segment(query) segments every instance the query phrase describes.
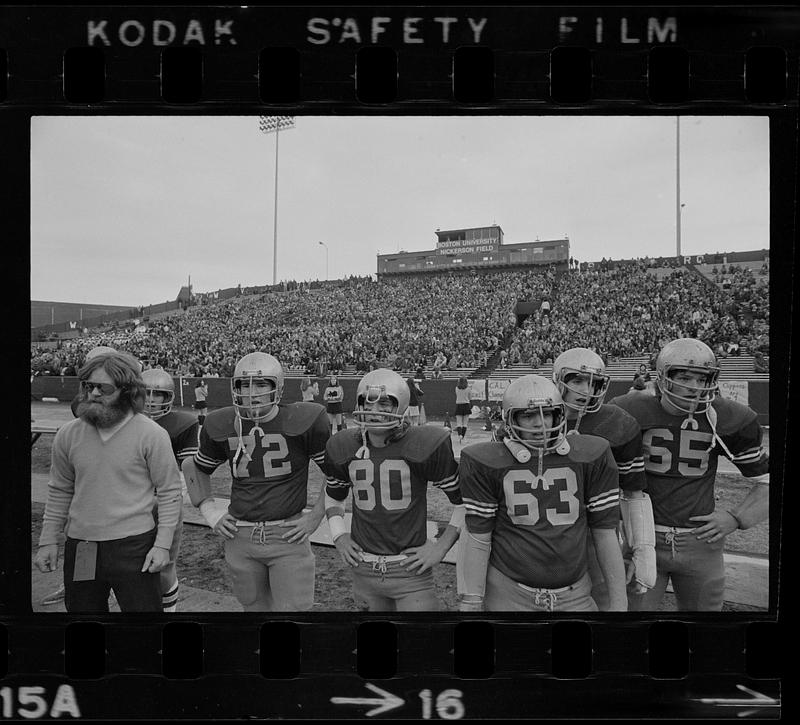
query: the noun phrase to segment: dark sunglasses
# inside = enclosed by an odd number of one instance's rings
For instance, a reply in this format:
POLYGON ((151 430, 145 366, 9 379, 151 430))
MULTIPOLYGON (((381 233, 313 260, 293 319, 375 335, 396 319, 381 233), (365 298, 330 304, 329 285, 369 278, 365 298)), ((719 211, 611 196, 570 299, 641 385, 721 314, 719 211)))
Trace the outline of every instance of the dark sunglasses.
POLYGON ((81 388, 87 393, 92 392, 95 388, 99 389, 101 394, 107 396, 113 394, 118 388, 112 384, 100 383, 95 383, 88 381, 81 381, 81 388))

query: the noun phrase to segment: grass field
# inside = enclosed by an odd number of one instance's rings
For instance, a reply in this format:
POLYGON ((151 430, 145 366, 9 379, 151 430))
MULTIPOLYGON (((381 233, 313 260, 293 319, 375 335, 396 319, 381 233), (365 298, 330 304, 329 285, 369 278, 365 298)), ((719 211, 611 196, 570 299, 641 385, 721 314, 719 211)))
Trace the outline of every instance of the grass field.
MULTIPOLYGON (((181 583, 215 592, 231 593, 231 585, 224 559, 222 539, 206 527, 186 524, 184 528, 178 567, 181 583)), ((335 548, 315 545, 316 567, 315 608, 322 611, 353 610, 357 608, 352 596, 348 567, 342 563, 335 548)), ((736 531, 726 539, 726 551, 765 557, 769 554, 769 524, 765 523, 746 531, 736 531)), ((738 473, 720 472, 717 476, 716 494, 719 505, 726 508, 735 506, 745 498, 750 484, 738 473)), ((434 572, 437 595, 444 610, 456 610, 455 566, 442 563, 434 572)), ((45 474, 49 471, 52 435, 43 435, 33 446, 31 452, 31 472, 45 474)), ((430 488, 428 499, 428 518, 443 527, 450 518, 450 504, 440 491, 430 488)), ((37 403, 32 405, 32 418, 65 421, 72 417, 66 404, 37 403)), ((228 466, 222 466, 211 476, 214 495, 227 498, 230 494, 231 478, 228 466)), ((322 489, 323 475, 312 463, 309 478, 309 504, 313 504, 322 489)), ((44 505, 34 502, 32 506, 32 544, 35 548, 39 535, 44 505)), ((477 422, 472 422, 465 443, 479 442, 488 436, 477 422)), ((671 604, 667 597, 663 609, 670 609, 671 604)), ((460 445, 454 441, 456 456, 460 451, 460 445)), ((730 608, 750 610, 742 605, 730 608)))

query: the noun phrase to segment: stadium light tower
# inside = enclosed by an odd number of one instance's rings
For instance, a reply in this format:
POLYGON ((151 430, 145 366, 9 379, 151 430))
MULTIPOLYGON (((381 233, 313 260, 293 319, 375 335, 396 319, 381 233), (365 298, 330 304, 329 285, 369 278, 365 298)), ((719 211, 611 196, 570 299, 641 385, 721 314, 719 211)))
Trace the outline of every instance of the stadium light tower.
POLYGON ((277 224, 278 192, 278 165, 279 143, 279 135, 280 131, 290 130, 295 127, 295 120, 293 116, 259 116, 259 130, 265 134, 275 133, 275 173, 274 196, 274 218, 273 241, 273 286, 277 284, 277 224))
POLYGON ((328 280, 328 247, 324 242, 320 241, 317 243, 325 248, 326 271, 325 279, 328 280))

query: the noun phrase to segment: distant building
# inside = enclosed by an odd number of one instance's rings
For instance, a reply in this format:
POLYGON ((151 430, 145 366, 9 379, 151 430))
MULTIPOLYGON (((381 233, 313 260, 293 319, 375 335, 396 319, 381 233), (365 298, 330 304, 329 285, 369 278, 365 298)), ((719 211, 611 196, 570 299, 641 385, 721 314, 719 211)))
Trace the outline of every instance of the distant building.
POLYGON ((417 274, 427 272, 441 272, 447 270, 522 267, 557 263, 567 269, 569 261, 569 238, 547 241, 538 241, 509 244, 503 244, 503 231, 499 225, 484 227, 436 231, 437 240, 436 249, 416 252, 404 252, 377 255, 377 276, 401 274, 417 274))

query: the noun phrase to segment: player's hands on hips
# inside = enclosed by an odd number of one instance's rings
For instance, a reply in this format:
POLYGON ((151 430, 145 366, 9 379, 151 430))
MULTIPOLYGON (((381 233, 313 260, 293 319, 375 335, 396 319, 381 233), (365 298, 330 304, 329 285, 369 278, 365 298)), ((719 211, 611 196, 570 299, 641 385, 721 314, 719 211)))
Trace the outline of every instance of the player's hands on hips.
POLYGON ((422 546, 405 548, 401 553, 406 554, 409 558, 405 561, 401 563, 403 567, 416 574, 421 574, 441 561, 447 553, 439 543, 429 539, 422 546))
POLYGON ((736 530, 738 528, 738 524, 732 516, 724 509, 718 509, 710 514, 690 517, 690 521, 706 522, 696 528, 692 532, 698 540, 704 540, 708 543, 714 543, 736 530))
POLYGON ((354 567, 358 566, 363 559, 360 553, 364 551, 357 543, 353 541, 349 533, 344 533, 337 537, 334 544, 340 555, 344 563, 354 567))
POLYGON ((141 571, 146 572, 155 573, 160 571, 166 567, 169 563, 169 550, 154 545, 147 554, 141 571))
POLYGON ((58 544, 40 546, 34 560, 35 564, 40 571, 44 573, 52 572, 56 571, 58 563, 58 544))
POLYGON ((289 531, 283 534, 281 538, 289 543, 300 543, 306 540, 318 527, 324 514, 324 510, 321 516, 316 515, 313 510, 302 513, 299 518, 279 524, 282 527, 289 528, 289 531))
POLYGON ((233 516, 226 512, 217 522, 214 527, 214 531, 226 538, 233 539, 237 532, 236 520, 233 516))

